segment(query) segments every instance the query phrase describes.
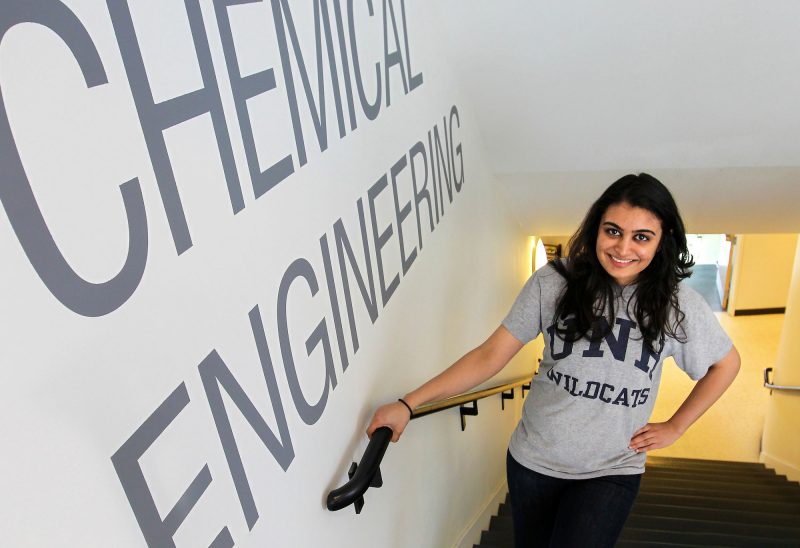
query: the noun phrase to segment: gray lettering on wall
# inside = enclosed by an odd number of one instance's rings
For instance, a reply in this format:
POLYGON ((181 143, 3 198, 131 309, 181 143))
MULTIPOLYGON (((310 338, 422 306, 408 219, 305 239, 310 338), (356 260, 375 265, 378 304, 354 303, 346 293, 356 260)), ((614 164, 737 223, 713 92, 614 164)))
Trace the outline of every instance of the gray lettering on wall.
MULTIPOLYGON (((148 546, 175 547, 173 536, 211 483, 212 479, 207 463, 202 469, 164 519, 160 517, 153 497, 140 465, 139 460, 177 417, 190 401, 185 383, 181 383, 123 444, 111 458, 113 464, 148 546)), ((215 545, 233 546, 233 540, 226 526, 214 541, 215 545)))
POLYGON ((401 49, 392 0, 383 0, 383 25, 384 47, 384 64, 386 88, 386 106, 391 106, 390 95, 390 68, 396 65, 400 70, 403 88, 406 95, 409 91, 408 84, 404 65, 401 53, 401 49), (394 50, 390 52, 389 47, 389 33, 388 22, 391 22, 392 37, 394 38, 394 50))
POLYGON ((415 260, 417 255, 416 247, 412 248, 411 253, 407 255, 405 250, 402 224, 411 212, 411 205, 410 200, 400 207, 397 183, 397 178, 407 164, 407 158, 405 154, 390 168, 391 180, 393 194, 395 215, 398 235, 400 253, 403 275, 406 274, 415 260))
POLYGON ((258 305, 249 312, 249 318, 269 396, 279 431, 279 437, 275 435, 216 351, 212 351, 198 367, 212 415, 248 528, 252 530, 259 516, 232 428, 222 397, 220 387, 224 388, 227 394, 283 470, 287 470, 295 455, 277 382, 258 305))
POLYGON ((349 362, 344 337, 342 322, 336 287, 333 276, 333 270, 329 247, 327 239, 327 234, 323 234, 319 240, 323 261, 332 315, 334 320, 334 325, 342 366, 342 370, 346 372, 349 362))
POLYGON ((303 136, 295 85, 287 40, 287 31, 292 43, 292 49, 304 89, 307 104, 310 110, 320 150, 325 151, 328 146, 324 69, 325 65, 322 58, 321 26, 324 30, 327 54, 340 137, 344 137, 345 131, 337 71, 333 47, 327 0, 314 0, 314 9, 318 95, 319 106, 315 101, 290 9, 287 0, 272 0, 272 8, 283 71, 299 160, 301 166, 307 162, 306 150, 303 136))
POLYGON ((443 122, 443 126, 445 137, 445 148, 443 149, 439 135, 438 126, 434 126, 433 131, 433 140, 435 148, 435 152, 431 150, 432 159, 436 165, 436 171, 438 182, 438 191, 441 198, 442 212, 444 216, 444 194, 442 188, 442 180, 444 180, 448 195, 449 202, 452 203, 453 197, 453 191, 451 178, 450 159, 446 144, 448 140, 447 127, 443 122))
POLYGON ((227 527, 223 529, 209 546, 209 548, 232 548, 234 545, 234 541, 227 527))
MULTIPOLYGON (((147 220, 141 188, 137 177, 119 185, 127 220, 128 234, 128 250, 124 265, 114 277, 103 283, 92 283, 80 277, 71 267, 55 242, 37 202, 23 165, 11 128, 4 100, 0 89, 0 163, 3 167, 4 179, 0 187, 0 199, 21 245, 36 273, 55 298, 75 313, 92 317, 104 315, 118 308, 133 294, 142 278, 146 263, 148 250, 147 220)), ((43 25, 59 36, 70 49, 80 68, 88 88, 106 84, 108 80, 97 50, 86 29, 71 10, 60 2, 31 0, 7 2, 0 11, 0 43, 8 30, 16 24, 28 22, 43 25)))
POLYGON ((432 233, 434 229, 433 209, 431 201, 430 193, 427 188, 428 180, 428 161, 424 143, 419 141, 413 145, 409 151, 409 162, 411 171, 418 233, 418 244, 420 251, 423 249, 422 226, 420 211, 420 205, 424 199, 427 204, 428 216, 430 231, 432 233), (414 158, 421 155, 424 165, 423 171, 424 177, 424 182, 418 187, 415 163, 414 158))
POLYGON ((290 153, 262 172, 259 164, 250 116, 247 105, 247 100, 277 88, 273 69, 271 68, 245 76, 240 73, 228 11, 228 7, 240 4, 259 3, 263 0, 217 0, 214 4, 224 56, 232 92, 247 162, 255 197, 259 197, 292 174, 295 170, 290 153))
POLYGON ((333 3, 336 25, 340 57, 342 64, 342 71, 344 75, 345 96, 347 101, 348 111, 351 131, 356 129, 357 125, 350 72, 349 58, 346 45, 346 33, 345 33, 340 0, 334 0, 333 3))
POLYGON ((372 186, 368 191, 373 240, 374 246, 383 306, 385 307, 392 295, 399 285, 399 274, 394 275, 387 288, 385 279, 383 263, 381 251, 391 238, 393 234, 393 228, 390 222, 379 234, 378 222, 376 216, 375 202, 379 195, 387 186, 387 178, 384 173, 372 186))
MULTIPOLYGON (((356 85, 361 105, 365 115, 370 120, 376 119, 380 111, 381 105, 381 79, 380 62, 375 62, 376 90, 376 97, 374 102, 370 103, 366 96, 361 69, 357 43, 355 35, 355 25, 353 7, 353 0, 348 0, 347 8, 349 28, 349 37, 356 85)), ((369 16, 374 16, 373 0, 366 0, 369 16)))
MULTIPOLYGON (((287 470, 294 458, 294 450, 259 308, 255 307, 248 313, 279 434, 275 435, 216 351, 212 351, 198 367, 204 390, 248 529, 252 530, 259 517, 253 494, 222 397, 222 387, 283 470, 287 470)), ((126 490, 137 489, 142 498, 129 498, 137 518, 143 511, 147 519, 139 521, 146 538, 161 538, 173 534, 193 505, 210 482, 210 476, 201 473, 181 500, 181 511, 173 510, 162 522, 156 513, 143 478, 135 475, 138 465, 132 465, 160 435, 189 401, 182 384, 179 390, 145 422, 112 458, 127 466, 120 475, 126 490), (142 443, 142 432, 149 432, 147 439, 142 443)), ((321 290, 311 263, 304 257, 292 262, 284 273, 278 290, 277 323, 282 358, 293 403, 299 417, 309 425, 319 420, 337 383, 333 354, 325 317, 320 321, 306 340, 306 355, 310 356, 322 344, 325 366, 325 387, 318 403, 309 403, 300 387, 293 350, 290 344, 289 316, 292 302, 288 295, 296 280, 304 278, 313 298, 321 290)), ((356 203, 368 282, 365 283, 341 218, 335 221, 332 228, 337 249, 340 280, 345 298, 355 355, 359 349, 349 284, 350 272, 355 276, 373 325, 379 316, 363 202, 361 197, 356 203)), ((380 231, 375 214, 374 201, 388 185, 387 179, 391 174, 393 195, 405 179, 397 177, 410 162, 412 170, 412 181, 417 205, 429 177, 434 179, 434 164, 426 159, 435 153, 429 142, 428 151, 419 140, 366 191, 370 202, 373 240, 376 244, 375 260, 381 265, 380 249, 390 246, 392 224, 380 231), (421 189, 415 185, 414 159, 422 155, 425 183, 421 189)), ((319 239, 331 309, 336 327, 342 370, 346 369, 347 357, 338 301, 335 275, 326 233, 319 239)), ((394 199, 394 212, 399 228, 411 210, 409 201, 399 206, 399 198, 394 199)), ((226 527, 211 544, 215 548, 229 548, 234 543, 226 527)), ((445 132, 444 150, 454 150, 453 133, 445 132)), ((436 227, 432 220, 430 198, 427 194, 428 214, 432 234, 436 227)), ((396 291, 401 279, 399 273, 390 286, 396 291)), ((412 265, 410 255, 405 259, 409 266, 402 274, 404 279, 412 265)), ((397 252, 403 257, 402 244, 397 238, 397 252)), ((417 224, 421 225, 420 208, 416 206, 417 224)), ((383 308, 388 301, 382 284, 383 308)))
POLYGON ((456 105, 453 105, 450 112, 449 122, 450 132, 450 144, 449 148, 451 157, 454 183, 457 192, 460 192, 464 179, 464 166, 461 141, 455 148, 455 150, 460 160, 459 177, 456 176, 455 165, 453 150, 453 143, 455 140, 453 134, 453 119, 455 118, 458 128, 460 128, 460 119, 456 105))
POLYGON ((409 92, 412 91, 423 84, 423 77, 422 73, 413 74, 411 66, 411 60, 409 48, 408 29, 407 21, 406 17, 405 0, 401 0, 401 13, 403 26, 403 30, 405 50, 406 71, 409 77, 409 92))
MULTIPOLYGON (((382 108, 383 77, 386 81, 386 106, 390 106, 389 83, 390 68, 399 69, 406 95, 421 85, 424 76, 412 72, 405 3, 401 0, 402 45, 393 2, 383 0, 383 17, 378 21, 372 0, 365 1, 369 15, 378 24, 383 23, 383 72, 380 61, 375 62, 375 101, 366 98, 356 35, 353 0, 347 2, 347 28, 343 18, 341 0, 313 0, 315 60, 318 92, 314 96, 288 0, 270 0, 299 163, 308 163, 294 80, 292 58, 297 67, 321 152, 328 148, 325 73, 329 74, 340 138, 347 136, 339 81, 343 81, 351 131, 358 125, 351 78, 355 78, 359 101, 367 121, 376 119, 382 108), (337 44, 342 70, 337 67, 334 40, 337 44), (328 4, 333 3, 334 29, 328 4)), ((156 103, 127 0, 106 0, 107 6, 175 248, 179 256, 194 245, 165 140, 166 130, 199 116, 210 114, 233 214, 243 210, 245 205, 199 0, 184 0, 188 20, 203 87, 156 103)), ((147 261, 147 221, 139 180, 135 178, 120 186, 129 226, 129 251, 124 268, 113 279, 101 284, 88 283, 75 274, 55 244, 27 180, 12 134, 4 100, 0 93, 0 156, 12 182, 2 189, 2 201, 21 244, 37 273, 54 296, 72 311, 85 316, 99 316, 112 312, 127 301, 137 288, 147 261)), ((293 154, 288 154, 261 172, 246 100, 278 89, 273 68, 244 76, 240 74, 228 9, 237 4, 264 3, 260 0, 218 0, 214 6, 237 118, 255 197, 259 197, 295 172, 293 154)), ((108 83, 99 56, 86 29, 66 6, 57 1, 7 1, 0 16, 4 31, 21 22, 38 22, 56 31, 73 51, 89 87, 108 83)), ((436 177, 432 176, 437 224, 441 212, 436 177)))
POLYGON ((349 323, 354 354, 359 350, 359 344, 350 288, 350 284, 344 257, 346 252, 350 267, 356 279, 364 303, 367 309, 371 322, 374 324, 378 316, 377 301, 365 219, 362 199, 358 198, 357 205, 365 266, 369 288, 367 289, 341 218, 334 223, 334 235, 336 242, 338 258, 345 298, 345 302, 349 323))
POLYGON ((306 281, 311 291, 311 296, 316 296, 319 290, 317 279, 312 267, 306 259, 301 258, 295 260, 285 272, 280 284, 278 292, 277 313, 277 323, 282 357, 289 387, 296 408, 301 419, 307 424, 311 425, 317 422, 324 411, 328 399, 329 391, 336 387, 337 381, 325 317, 319 322, 305 343, 307 355, 311 356, 315 348, 322 343, 326 376, 323 391, 318 402, 311 405, 307 400, 300 385, 293 353, 291 346, 288 325, 288 296, 289 290, 295 280, 302 278, 306 281))
MULTIPOLYGON (((431 131, 428 131, 427 138, 428 136, 428 149, 430 153, 431 165, 430 173, 431 175, 431 182, 434 193, 434 200, 437 225, 440 221, 439 191, 437 183, 436 172, 434 168, 436 161, 434 157, 434 153, 431 136, 431 131)), ((444 207, 442 203, 442 208, 444 207)))
POLYGON ((225 120, 217 81, 213 66, 207 37, 198 0, 184 0, 204 87, 157 104, 154 100, 151 87, 136 34, 127 0, 107 0, 107 4, 150 157, 164 208, 177 252, 179 256, 193 245, 167 148, 164 134, 165 130, 198 116, 209 113, 212 120, 230 198, 233 214, 237 213, 244 208, 244 202, 236 168, 230 138, 225 120))

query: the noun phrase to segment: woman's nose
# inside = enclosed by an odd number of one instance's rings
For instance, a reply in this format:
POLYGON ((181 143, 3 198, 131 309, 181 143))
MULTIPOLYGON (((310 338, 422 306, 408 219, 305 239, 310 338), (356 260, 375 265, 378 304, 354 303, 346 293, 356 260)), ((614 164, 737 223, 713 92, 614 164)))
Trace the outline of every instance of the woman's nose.
POLYGON ((629 250, 631 243, 628 238, 623 237, 618 240, 616 248, 618 253, 620 254, 620 258, 627 258, 627 254, 629 250))

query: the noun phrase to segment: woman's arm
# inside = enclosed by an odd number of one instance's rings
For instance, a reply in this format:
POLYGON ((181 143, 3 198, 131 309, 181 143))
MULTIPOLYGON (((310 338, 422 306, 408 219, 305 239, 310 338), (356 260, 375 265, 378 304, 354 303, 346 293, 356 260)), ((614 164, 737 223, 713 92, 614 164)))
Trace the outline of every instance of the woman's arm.
POLYGON ((649 423, 635 432, 631 440, 629 447, 637 452, 653 450, 669 446, 673 443, 704 413, 717 401, 734 380, 740 368, 740 357, 734 346, 725 357, 711 366, 705 376, 698 381, 689 395, 672 417, 667 422, 659 423, 649 423))
MULTIPOLYGON (((500 371, 523 346, 502 324, 486 341, 460 358, 447 369, 415 390, 402 397, 412 409, 426 403, 463 393, 490 378, 500 371)), ((381 406, 377 409, 367 430, 367 435, 371 436, 374 430, 386 425, 393 430, 392 442, 399 439, 410 419, 409 410, 399 401, 381 406)))

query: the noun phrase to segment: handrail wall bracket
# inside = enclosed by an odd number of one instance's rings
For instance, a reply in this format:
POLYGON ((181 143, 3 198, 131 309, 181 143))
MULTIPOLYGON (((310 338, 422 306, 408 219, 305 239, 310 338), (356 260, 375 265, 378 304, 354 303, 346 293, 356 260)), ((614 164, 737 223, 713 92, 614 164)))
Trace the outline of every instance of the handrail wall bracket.
POLYGON ((770 375, 773 371, 773 367, 767 367, 764 371, 764 381, 763 386, 769 389, 771 395, 773 390, 785 391, 794 392, 800 392, 800 386, 786 386, 773 384, 770 380, 770 375))
POLYGON ((461 430, 465 432, 466 424, 466 416, 478 416, 478 404, 477 400, 472 400, 471 405, 461 404, 460 409, 461 430))
POLYGON ((505 401, 507 400, 511 400, 515 399, 515 391, 512 387, 509 391, 501 393, 501 410, 505 410, 505 401))
MULTIPOLYGON (((382 476, 379 468, 378 467, 370 482, 369 487, 375 488, 379 488, 383 486, 382 476)), ((353 503, 356 514, 360 514, 364 504, 364 499, 362 494, 353 503)), ((349 470, 348 471, 348 478, 352 480, 355 475, 359 465, 355 462, 352 462, 349 470)))

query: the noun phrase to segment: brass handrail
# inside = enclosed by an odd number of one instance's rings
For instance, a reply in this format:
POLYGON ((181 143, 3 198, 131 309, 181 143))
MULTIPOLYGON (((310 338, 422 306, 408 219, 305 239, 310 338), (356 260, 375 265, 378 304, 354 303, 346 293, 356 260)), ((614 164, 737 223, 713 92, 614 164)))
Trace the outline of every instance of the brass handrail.
POLYGON ((764 387, 772 390, 795 391, 800 391, 800 386, 791 386, 777 385, 770 383, 769 375, 773 370, 772 366, 764 369, 764 387))
POLYGON ((530 383, 533 375, 519 378, 508 383, 480 390, 462 394, 432 402, 416 407, 413 411, 411 420, 447 409, 482 399, 489 396, 507 391, 520 386, 530 383))
MULTIPOLYGON (((393 433, 388 427, 382 427, 375 430, 360 463, 353 463, 349 472, 350 480, 344 485, 330 492, 327 497, 327 509, 333 511, 339 510, 353 504, 358 514, 363 506, 363 495, 369 487, 381 487, 382 481, 379 466, 393 433)), ((412 411, 411 419, 416 419, 421 417, 482 399, 495 394, 504 393, 517 387, 523 386, 523 397, 525 389, 524 385, 530 385, 532 374, 501 385, 466 393, 419 406, 412 411)), ((462 409, 462 431, 464 426, 462 409)), ((477 411, 468 414, 477 414, 477 411)))

